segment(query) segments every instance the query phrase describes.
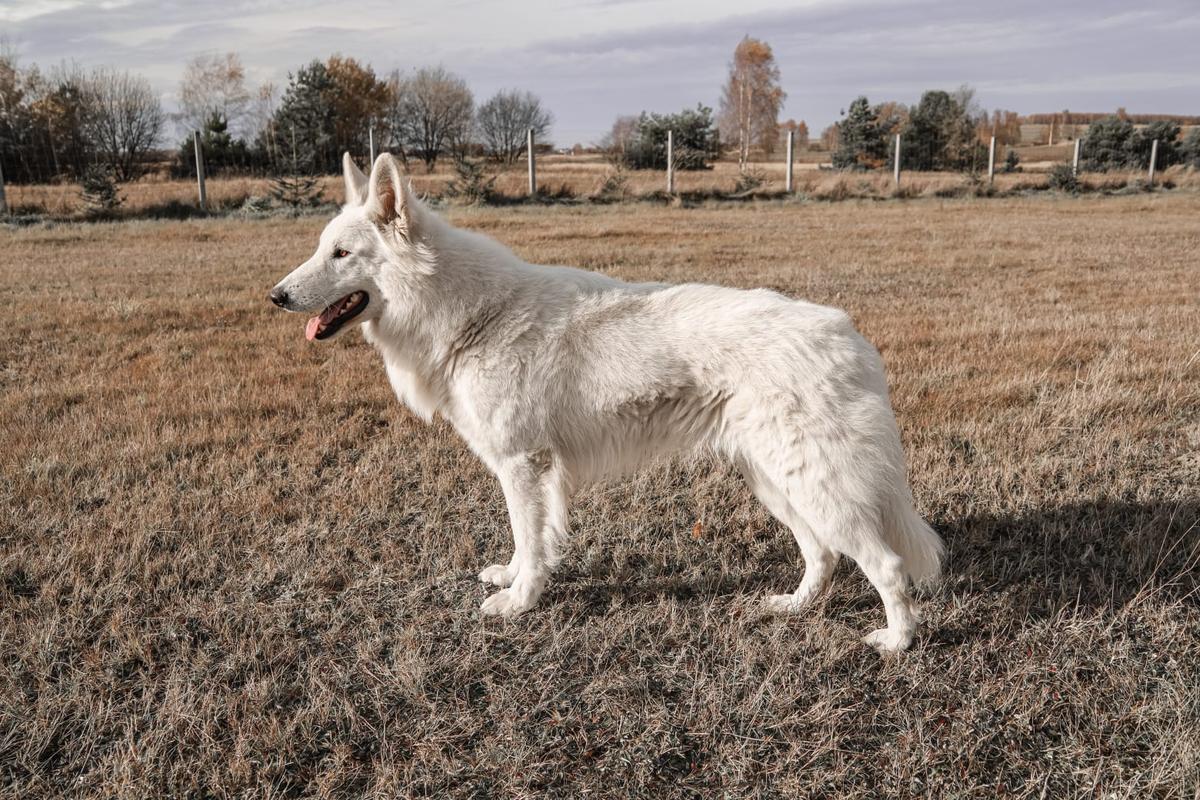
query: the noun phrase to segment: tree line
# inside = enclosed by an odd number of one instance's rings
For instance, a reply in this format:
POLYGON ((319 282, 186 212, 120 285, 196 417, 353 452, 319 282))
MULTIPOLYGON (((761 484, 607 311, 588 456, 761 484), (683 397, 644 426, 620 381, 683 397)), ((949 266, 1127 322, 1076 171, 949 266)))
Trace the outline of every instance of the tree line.
POLYGON ((126 72, 103 68, 86 71, 76 66, 63 66, 44 72, 35 67, 19 69, 12 55, 0 53, 0 164, 7 181, 41 181, 61 175, 79 179, 93 166, 101 163, 120 180, 129 180, 139 176, 144 158, 158 143, 166 118, 158 99, 146 80, 126 72))
MULTIPOLYGON (((977 106, 972 88, 963 86, 952 92, 941 90, 925 91, 916 105, 909 107, 893 102, 872 105, 864 95, 855 99, 832 129, 832 161, 834 168, 859 170, 894 166, 894 135, 902 136, 901 161, 905 169, 931 171, 974 171, 986 167, 988 142, 994 136, 999 147, 1021 142, 1020 117, 1010 110, 988 113, 977 106)), ((1049 123, 1059 126, 1060 135, 1076 135, 1075 125, 1088 124, 1082 143, 1085 168, 1096 170, 1148 167, 1153 140, 1159 140, 1158 167, 1187 163, 1200 167, 1200 127, 1193 128, 1185 138, 1179 123, 1171 118, 1157 117, 1138 128, 1129 116, 1120 111, 1110 116, 1064 113, 1047 117, 1049 123)))
MULTIPOLYGON (((746 36, 735 47, 717 113, 702 105, 673 114, 646 113, 618 118, 601 144, 613 162, 627 168, 665 168, 667 130, 674 131, 674 166, 678 169, 704 169, 724 151, 735 152, 742 172, 748 171, 752 152, 770 158, 789 131, 801 148, 808 144, 809 130, 805 121, 778 121, 786 95, 772 48, 766 42, 746 36)), ((1002 147, 1021 143, 1021 124, 1030 120, 1009 109, 989 112, 980 106, 971 87, 964 85, 952 91, 937 89, 925 91, 913 106, 893 101, 872 104, 865 96, 856 97, 821 137, 820 146, 830 151, 833 167, 847 171, 894 167, 894 136, 902 135, 902 165, 907 169, 929 171, 977 171, 986 168, 991 137, 1002 147)), ((1046 116, 1050 139, 1077 135, 1077 125, 1088 124, 1084 148, 1088 168, 1101 169, 1147 166, 1152 140, 1160 140, 1159 166, 1190 162, 1200 167, 1200 126, 1181 139, 1178 119, 1149 115, 1143 127, 1134 127, 1135 119, 1121 109, 1113 117, 1067 112, 1046 116)), ((1016 168, 1015 154, 1010 150, 1008 169, 1016 168)))
MULTIPOLYGON (((270 84, 251 89, 237 54, 194 58, 185 69, 178 93, 179 111, 173 119, 183 136, 172 160, 171 171, 178 176, 196 174, 192 131, 200 131, 208 174, 231 170, 261 173, 319 174, 338 171, 342 151, 366 158, 372 134, 377 152, 386 150, 431 170, 442 157, 484 156, 510 164, 523 154, 529 128, 542 138, 554 120, 539 98, 527 91, 501 90, 478 106, 465 80, 440 66, 379 75, 368 65, 340 55, 310 62, 291 73, 281 94, 270 84)), ((172 121, 147 80, 128 72, 65 66, 47 71, 19 65, 13 53, 0 53, 0 167, 8 181, 81 180, 100 167, 118 181, 134 180, 147 170, 172 121)))
MULTIPOLYGON (((376 151, 389 150, 409 164, 432 170, 441 158, 485 157, 511 165, 524 154, 528 129, 544 138, 554 119, 538 97, 527 91, 502 90, 478 106, 465 80, 439 65, 378 75, 370 65, 339 55, 307 63, 290 73, 281 93, 271 84, 251 88, 238 55, 201 56, 187 63, 178 91, 179 112, 168 117, 148 81, 128 72, 65 65, 45 71, 35 65, 20 67, 14 54, 0 50, 0 167, 9 181, 82 180, 99 168, 116 181, 134 180, 148 168, 172 120, 182 135, 170 165, 177 177, 196 174, 192 131, 200 132, 207 171, 307 175, 336 172, 343 151, 365 160, 373 137, 376 151)), ((600 145, 614 164, 631 169, 666 168, 668 131, 673 132, 676 169, 705 169, 726 151, 735 153, 742 172, 749 171, 752 152, 770 158, 789 131, 802 148, 810 136, 806 122, 779 119, 786 94, 771 46, 747 35, 735 47, 716 111, 702 104, 671 114, 648 112, 618 118, 600 145)), ((977 170, 987 164, 986 143, 993 135, 1000 146, 1020 143, 1022 118, 1016 112, 981 109, 970 86, 951 91, 927 90, 913 106, 855 98, 815 145, 831 151, 834 168, 859 170, 892 166, 894 135, 903 135, 903 166, 918 170, 977 170)), ((1148 116, 1144 127, 1122 109, 1108 118, 1068 112, 1046 116, 1051 136, 1074 136, 1078 124, 1088 124, 1084 153, 1090 168, 1145 166, 1152 139, 1160 140, 1160 164, 1200 163, 1200 126, 1181 139, 1178 119, 1148 116)))

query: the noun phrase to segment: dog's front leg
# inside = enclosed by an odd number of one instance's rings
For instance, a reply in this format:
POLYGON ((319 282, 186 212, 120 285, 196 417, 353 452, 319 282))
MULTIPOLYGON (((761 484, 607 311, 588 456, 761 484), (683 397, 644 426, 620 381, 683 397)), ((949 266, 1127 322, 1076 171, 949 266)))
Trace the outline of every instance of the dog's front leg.
POLYGON ((547 469, 533 457, 519 457, 504 462, 497 471, 506 500, 514 538, 514 555, 508 567, 492 566, 480 574, 482 580, 500 577, 512 582, 509 587, 491 595, 483 602, 481 609, 484 614, 511 617, 523 613, 535 605, 545 586, 549 571, 548 557, 545 529, 548 517, 546 503, 545 481, 547 469), (499 568, 504 575, 488 575, 499 568))

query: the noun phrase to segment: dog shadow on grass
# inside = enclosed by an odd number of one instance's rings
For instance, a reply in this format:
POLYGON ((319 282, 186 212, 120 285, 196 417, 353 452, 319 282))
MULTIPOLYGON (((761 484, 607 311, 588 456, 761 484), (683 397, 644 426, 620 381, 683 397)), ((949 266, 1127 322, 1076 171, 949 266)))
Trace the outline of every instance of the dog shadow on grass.
POLYGON ((1200 604, 1200 501, 1138 503, 1114 500, 1054 506, 1011 513, 981 514, 931 521, 948 544, 945 591, 979 600, 980 607, 1016 621, 1056 618, 1065 612, 1113 614, 1137 602, 1200 604))
MULTIPOLYGON (((1115 500, 954 517, 934 517, 929 520, 948 544, 943 583, 925 600, 933 606, 955 597, 968 606, 965 617, 931 633, 935 642, 951 644, 993 634, 997 625, 1016 625, 1069 613, 1114 614, 1136 602, 1200 604, 1200 502, 1133 503, 1115 500)), ((689 602, 736 595, 755 595, 786 591, 801 577, 800 559, 785 530, 763 532, 774 540, 757 555, 747 555, 735 569, 722 569, 718 564, 672 553, 643 554, 619 567, 609 564, 587 568, 567 581, 571 604, 577 613, 604 613, 615 599, 630 605, 656 603, 666 598, 689 602)), ((843 617, 878 608, 878 597, 847 558, 842 559, 834 579, 834 590, 822 600, 826 613, 843 617)))

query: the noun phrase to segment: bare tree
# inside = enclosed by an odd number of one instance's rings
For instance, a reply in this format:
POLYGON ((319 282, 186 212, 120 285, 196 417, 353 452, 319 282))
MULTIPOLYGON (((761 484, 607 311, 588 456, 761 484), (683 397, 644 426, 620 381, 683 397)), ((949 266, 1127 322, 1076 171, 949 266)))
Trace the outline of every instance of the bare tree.
POLYGON ((820 145, 824 150, 832 152, 837 148, 840 138, 839 127, 838 123, 833 123, 825 128, 822 132, 820 139, 820 145))
POLYGON ((790 119, 779 125, 779 128, 781 137, 786 137, 786 133, 790 131, 794 134, 794 143, 797 149, 803 149, 808 146, 810 134, 807 123, 803 120, 798 121, 790 119))
POLYGON ((779 85, 780 73, 770 46, 765 42, 745 36, 735 50, 727 83, 723 89, 719 119, 722 139, 736 141, 738 145, 739 168, 745 170, 751 147, 757 143, 768 153, 772 151, 778 139, 778 116, 786 94, 779 85))
POLYGON ((1020 117, 1016 111, 995 110, 991 115, 989 136, 995 136, 999 145, 1012 145, 1019 144, 1021 139, 1020 117))
POLYGON ((132 180, 140 174, 142 161, 146 154, 158 142, 165 118, 161 103, 146 80, 130 73, 101 68, 92 72, 87 80, 84 91, 89 111, 87 123, 89 138, 96 150, 99 160, 111 167, 114 177, 120 181, 132 180))
POLYGON ((473 97, 464 80, 440 67, 422 68, 409 78, 394 77, 392 83, 394 98, 391 113, 391 129, 395 141, 407 155, 416 155, 424 162, 428 171, 432 171, 438 159, 445 151, 461 147, 469 134, 473 117, 473 97))
POLYGON ((547 133, 553 121, 552 115, 542 107, 540 100, 532 92, 500 91, 479 108, 476 119, 483 145, 489 154, 509 164, 514 163, 526 147, 528 129, 532 128, 539 140, 547 133))
POLYGON ((272 82, 264 82, 255 92, 247 117, 248 139, 261 141, 266 149, 269 162, 274 164, 277 157, 275 151, 275 139, 270 130, 275 112, 275 108, 278 91, 277 87, 272 82))
POLYGON ((245 84, 245 71, 237 54, 227 53, 223 55, 199 56, 189 61, 185 68, 179 91, 180 112, 177 119, 185 135, 194 130, 202 129, 214 114, 219 114, 228 124, 234 135, 244 137, 254 133, 248 129, 252 123, 250 116, 252 97, 245 84))
POLYGON ((976 90, 968 84, 963 83, 951 93, 951 97, 958 105, 964 115, 974 120, 986 114, 980 105, 976 97, 976 90))
POLYGON ((618 117, 614 122, 611 129, 598 143, 598 147, 603 151, 610 162, 617 164, 625 164, 627 154, 637 137, 639 118, 635 116, 624 115, 618 117))

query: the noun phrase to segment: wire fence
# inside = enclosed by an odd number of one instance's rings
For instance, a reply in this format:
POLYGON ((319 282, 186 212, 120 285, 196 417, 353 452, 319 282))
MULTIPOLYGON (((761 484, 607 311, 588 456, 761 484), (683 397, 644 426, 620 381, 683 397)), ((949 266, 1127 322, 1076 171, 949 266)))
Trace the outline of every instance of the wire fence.
MULTIPOLYGON (((834 170, 829 160, 813 159, 811 150, 798 162, 794 133, 787 131, 780 153, 751 163, 749 171, 731 172, 735 165, 720 161, 709 173, 680 172, 673 131, 666 131, 666 167, 658 171, 657 187, 653 170, 636 170, 636 190, 623 193, 621 199, 656 196, 729 197, 802 194, 830 200, 840 196, 886 196, 889 182, 892 196, 951 195, 964 180, 992 185, 1001 174, 1007 178, 1001 188, 1030 188, 1029 181, 1016 182, 1017 173, 1048 174, 1057 181, 1066 170, 1074 180, 1089 168, 1087 149, 1083 138, 1051 145, 1002 145, 995 136, 980 144, 951 171, 938 162, 943 156, 932 144, 899 134, 892 137, 885 157, 851 171, 834 170), (843 176, 859 188, 846 189, 837 178, 829 188, 814 187, 814 172, 821 176, 843 176), (1039 160, 1022 164, 1021 155, 1035 153, 1039 160), (723 180, 732 184, 724 189, 715 186, 723 180)), ((524 186, 516 186, 510 174, 497 198, 509 201, 525 198, 542 200, 578 197, 579 161, 556 155, 550 165, 550 180, 539 186, 541 158, 532 131, 527 133, 524 186), (576 175, 576 187, 554 186, 554 177, 576 175)), ((213 207, 206 165, 205 139, 195 131, 188 148, 195 182, 190 203, 201 212, 227 208, 252 196, 252 188, 230 197, 229 183, 251 184, 255 178, 220 178, 221 191, 213 207)), ((18 204, 28 212, 46 204, 30 200, 30 187, 19 185, 17 201, 7 189, 0 171, 0 214, 10 214, 18 204)), ((1152 141, 1139 182, 1153 187, 1161 169, 1159 140, 1152 141)), ((425 176, 424 190, 431 196, 439 196, 449 178, 442 176, 440 185, 425 176)), ((369 135, 369 150, 362 155, 374 160, 375 136, 369 135)), ((190 202, 177 192, 169 202, 177 204, 190 202)), ((66 204, 60 197, 55 204, 60 214, 66 204)), ((1124 183, 1134 180, 1126 169, 1124 183)), ((71 191, 64 185, 60 193, 71 191)), ((599 192, 588 195, 597 199, 599 192)), ((1113 178, 1106 185, 1115 186, 1113 178)))

